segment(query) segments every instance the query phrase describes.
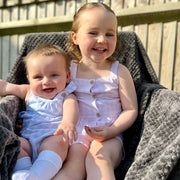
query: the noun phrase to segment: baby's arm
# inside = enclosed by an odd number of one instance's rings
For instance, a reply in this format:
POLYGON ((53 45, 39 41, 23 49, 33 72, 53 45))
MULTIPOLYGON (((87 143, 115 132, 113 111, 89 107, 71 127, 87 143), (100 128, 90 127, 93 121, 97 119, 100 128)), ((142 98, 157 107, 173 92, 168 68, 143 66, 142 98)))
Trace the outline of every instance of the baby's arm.
POLYGON ((60 131, 63 130, 64 134, 69 140, 69 144, 72 144, 74 139, 75 141, 77 138, 76 124, 77 124, 79 117, 79 109, 77 100, 75 95, 74 94, 70 94, 65 98, 63 106, 63 118, 62 122, 59 126, 57 130, 54 134, 55 135, 57 135, 62 132, 60 131))
POLYGON ((121 65, 120 64, 118 69, 119 83, 119 91, 122 108, 122 112, 121 113, 117 119, 110 127, 104 126, 97 127, 93 128, 85 127, 87 134, 97 141, 103 141, 114 137, 128 129, 134 122, 136 119, 138 114, 138 110, 137 99, 136 93, 133 81, 131 76, 128 70, 125 66, 121 65))
POLYGON ((19 97, 20 98, 24 100, 28 91, 30 87, 29 85, 20 85, 14 84, 4 81, 0 79, 0 96, 14 95, 19 97))

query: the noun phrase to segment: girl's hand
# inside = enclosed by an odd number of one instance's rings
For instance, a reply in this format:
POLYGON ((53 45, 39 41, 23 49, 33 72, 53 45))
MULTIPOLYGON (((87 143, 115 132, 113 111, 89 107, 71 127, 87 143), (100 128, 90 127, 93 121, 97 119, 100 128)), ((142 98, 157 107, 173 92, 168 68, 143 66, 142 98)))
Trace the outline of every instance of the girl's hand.
POLYGON ((58 128, 54 134, 55 135, 64 134, 65 136, 65 138, 66 136, 68 140, 70 145, 72 145, 74 139, 76 142, 77 138, 77 133, 75 125, 70 123, 66 123, 62 122, 58 127, 58 128))
POLYGON ((109 127, 106 126, 92 127, 85 126, 86 133, 92 138, 97 141, 102 142, 108 139, 112 138, 113 137, 109 136, 109 127))

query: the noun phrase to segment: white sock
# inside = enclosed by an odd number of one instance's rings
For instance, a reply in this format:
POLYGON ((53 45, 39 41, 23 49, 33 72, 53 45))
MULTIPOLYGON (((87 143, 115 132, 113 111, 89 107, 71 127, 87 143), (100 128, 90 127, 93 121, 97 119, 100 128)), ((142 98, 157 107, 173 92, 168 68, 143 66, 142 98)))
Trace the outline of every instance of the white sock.
POLYGON ((27 156, 28 157, 24 157, 17 160, 13 173, 14 172, 21 170, 29 170, 30 169, 32 165, 31 158, 27 156))
POLYGON ((61 168, 62 166, 62 160, 60 156, 56 153, 52 151, 46 150, 40 153, 38 157, 33 164, 29 171, 30 171, 40 180, 49 180, 53 178, 61 168))
POLYGON ((21 171, 17 171, 14 173, 13 174, 11 178, 13 178, 10 180, 38 180, 38 179, 33 173, 28 170, 19 170, 21 171))

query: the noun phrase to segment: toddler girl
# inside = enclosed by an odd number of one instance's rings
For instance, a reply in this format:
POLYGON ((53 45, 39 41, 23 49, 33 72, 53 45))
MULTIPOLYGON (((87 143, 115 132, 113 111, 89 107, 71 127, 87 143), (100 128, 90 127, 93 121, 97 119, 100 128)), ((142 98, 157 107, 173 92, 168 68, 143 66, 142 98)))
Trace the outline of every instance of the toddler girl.
POLYGON ((73 145, 80 146, 86 149, 80 152, 82 153, 74 153, 77 151, 69 151, 66 163, 54 179, 68 179, 79 180, 83 179, 94 180, 111 180, 115 179, 114 170, 119 164, 124 155, 123 148, 123 142, 122 133, 132 125, 136 119, 138 111, 137 100, 134 84, 131 76, 127 68, 111 57, 115 50, 117 41, 117 21, 116 16, 112 10, 106 5, 102 3, 88 3, 81 7, 74 16, 71 34, 69 38, 69 52, 74 59, 71 65, 71 79, 77 86, 75 93, 79 103, 79 118, 77 126, 78 138, 73 145))

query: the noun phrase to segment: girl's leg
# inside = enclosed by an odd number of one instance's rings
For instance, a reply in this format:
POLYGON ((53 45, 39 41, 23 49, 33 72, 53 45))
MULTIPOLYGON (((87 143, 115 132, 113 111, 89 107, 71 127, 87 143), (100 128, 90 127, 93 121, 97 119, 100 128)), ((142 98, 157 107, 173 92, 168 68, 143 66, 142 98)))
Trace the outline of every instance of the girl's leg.
POLYGON ((85 159, 87 152, 87 148, 81 144, 74 144, 70 146, 67 158, 62 168, 59 172, 55 177, 53 180, 61 180, 59 179, 68 180, 84 180, 86 175, 85 166, 85 159))
POLYGON ((91 145, 90 149, 87 155, 86 162, 87 180, 101 180, 99 179, 108 180, 115 180, 114 170, 119 164, 122 157, 122 145, 120 141, 118 139, 115 138, 102 142, 93 141, 91 145))

